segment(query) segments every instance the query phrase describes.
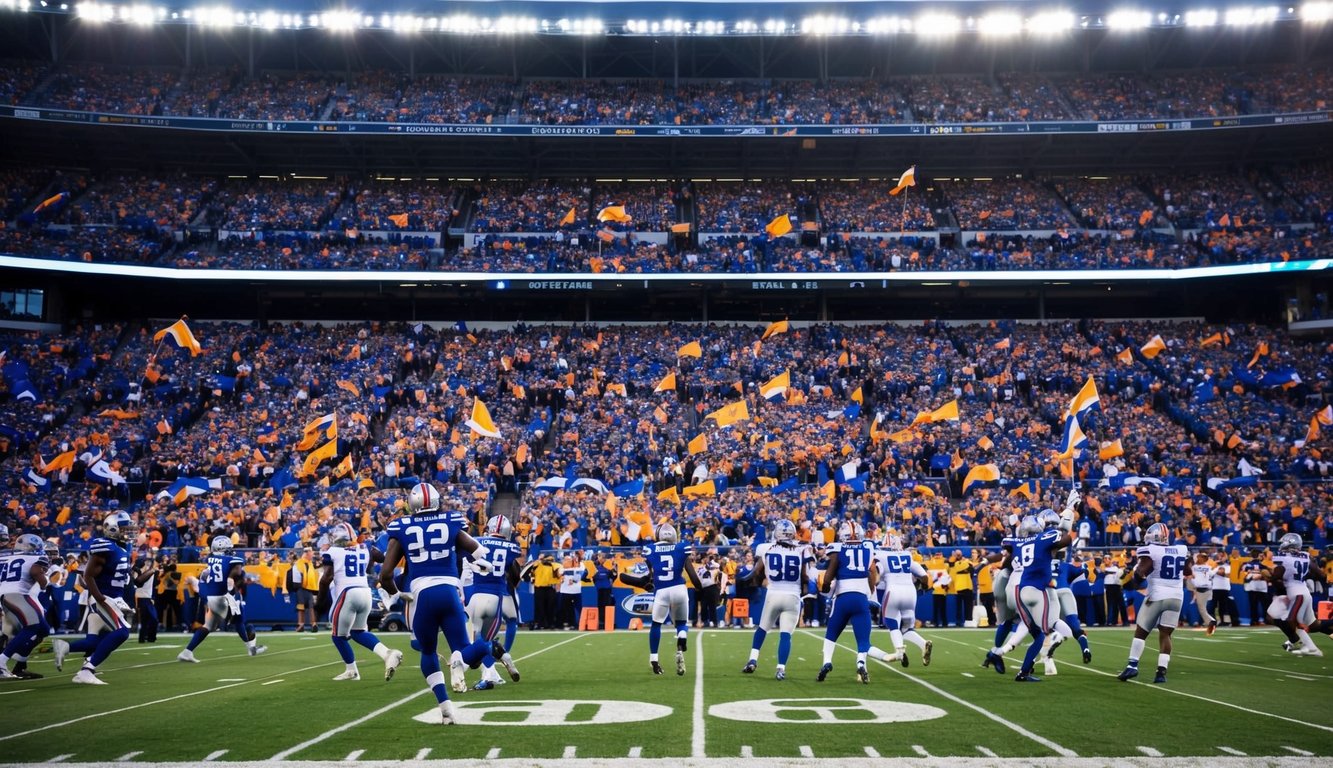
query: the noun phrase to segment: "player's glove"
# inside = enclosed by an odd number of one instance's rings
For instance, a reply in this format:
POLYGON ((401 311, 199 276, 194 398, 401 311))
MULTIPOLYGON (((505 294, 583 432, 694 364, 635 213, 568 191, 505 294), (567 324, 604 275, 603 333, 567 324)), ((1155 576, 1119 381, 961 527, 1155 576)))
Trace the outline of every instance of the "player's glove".
POLYGON ((380 592, 382 605, 385 612, 389 612, 402 596, 402 593, 398 592, 390 594, 382 590, 380 592))
POLYGON ((241 613, 241 603, 235 594, 226 594, 224 598, 226 602, 230 615, 235 616, 239 616, 241 613))
POLYGON ((1073 510, 1080 502, 1082 498, 1080 493, 1076 487, 1070 491, 1067 497, 1065 507, 1066 510, 1073 510))
POLYGON ((472 566, 476 573, 483 575, 491 575, 494 571, 494 567, 489 558, 489 549, 479 543, 477 547, 472 554, 473 561, 472 566))

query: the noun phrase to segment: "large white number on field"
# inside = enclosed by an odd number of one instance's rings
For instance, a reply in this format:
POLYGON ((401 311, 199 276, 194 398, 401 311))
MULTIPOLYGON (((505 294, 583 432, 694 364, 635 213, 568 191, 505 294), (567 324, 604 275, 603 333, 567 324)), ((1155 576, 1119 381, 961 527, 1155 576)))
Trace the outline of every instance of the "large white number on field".
MULTIPOLYGON (((667 717, 673 713, 672 707, 638 701, 566 700, 555 699, 538 701, 500 701, 454 702, 456 721, 463 725, 535 726, 600 725, 649 721, 667 717)), ((440 723, 440 713, 437 707, 413 717, 417 722, 440 723)))
POLYGON ((887 700, 846 699, 780 699, 735 701, 712 705, 707 711, 710 716, 729 720, 762 723, 866 724, 921 721, 944 717, 947 713, 942 709, 928 705, 887 700))

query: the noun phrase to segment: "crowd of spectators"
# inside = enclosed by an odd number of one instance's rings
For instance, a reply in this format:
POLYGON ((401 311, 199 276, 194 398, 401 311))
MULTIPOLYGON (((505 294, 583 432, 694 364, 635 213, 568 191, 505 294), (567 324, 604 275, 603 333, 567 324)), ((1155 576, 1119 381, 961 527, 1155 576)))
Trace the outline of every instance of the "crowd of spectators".
POLYGON ((700 232, 740 233, 761 233, 770 222, 780 216, 789 215, 793 230, 799 231, 803 222, 815 220, 808 205, 813 202, 812 189, 809 185, 786 182, 764 183, 760 184, 744 182, 713 182, 696 184, 696 222, 700 232))
POLYGON ((885 181, 855 183, 821 182, 815 189, 821 222, 827 230, 839 232, 881 232, 934 230, 936 225, 933 213, 924 195, 912 194, 893 196, 889 194, 895 183, 885 181))
POLYGON ((504 182, 479 185, 473 189, 474 198, 471 231, 480 233, 503 232, 552 232, 566 225, 561 224, 570 210, 574 211, 573 223, 582 224, 589 220, 588 209, 591 191, 588 186, 575 182, 538 181, 534 182, 504 182))
POLYGON ((1004 231, 1009 230, 1059 229, 1075 225, 1063 202, 1052 190, 1037 182, 1025 179, 998 179, 990 181, 972 181, 947 185, 944 190, 960 227, 965 230, 1004 231))
POLYGON ((0 229, 0 253, 38 258, 91 263, 151 264, 174 248, 170 237, 155 232, 112 226, 74 226, 27 229, 0 229))
POLYGON ((9 335, 3 393, 5 501, 0 521, 76 545, 109 508, 128 508, 178 546, 197 545, 215 531, 234 531, 249 544, 285 547, 316 539, 335 518, 379 525, 401 500, 400 484, 425 477, 446 487, 473 515, 482 514, 488 493, 525 486, 518 521, 539 549, 626 543, 622 526, 672 517, 701 544, 742 542, 782 515, 817 537, 846 517, 906 533, 919 545, 995 544, 1014 514, 1052 504, 1074 475, 1092 499, 1083 512, 1097 543, 1132 544, 1159 515, 1193 543, 1243 546, 1296 529, 1317 545, 1329 536, 1328 485, 1295 485, 1297 479, 1327 475, 1327 438, 1296 446, 1313 414, 1306 397, 1324 394, 1333 354, 1321 343, 1286 338, 1269 328, 1157 323, 999 324, 810 326, 759 341, 761 326, 531 327, 473 331, 416 326, 195 323, 206 352, 198 359, 151 343, 151 329, 73 329, 65 335, 9 335), (1088 375, 1098 381, 1102 407, 1084 417, 1091 448, 1071 469, 1053 457, 1064 408, 1088 375), (338 420, 337 456, 299 478, 309 447, 297 447, 310 420, 332 412, 338 420), (1239 380, 1249 350, 1263 342, 1265 370, 1294 366, 1304 374, 1291 388, 1250 387, 1239 380), (547 477, 588 478, 621 490, 615 518, 601 492, 540 492, 532 485, 547 477), (24 491, 31 455, 50 460, 67 449, 88 457, 50 473, 48 490, 24 491), (223 489, 179 503, 156 494, 177 477, 221 477, 223 489), (503 437, 468 437, 472 399, 484 399, 503 437), (999 466, 1003 487, 962 491, 967 469, 985 463, 999 466), (722 428, 706 415, 743 399, 749 420, 722 428), (957 399, 960 419, 921 423, 918 415, 957 399), (759 388, 783 371, 791 377, 789 392, 766 401, 759 388), (1150 359, 1135 352, 1151 333, 1167 338, 1168 350, 1150 359), (826 496, 827 479, 849 464, 858 480, 826 496), (17 400, 9 386, 21 377, 42 392, 40 401, 17 400), (1201 399, 1198 384, 1207 375, 1228 395, 1201 399), (125 481, 107 484, 92 476, 99 460, 125 481), (676 357, 687 341, 700 341, 701 359, 676 357), (721 494, 700 496, 686 489, 710 480, 721 494), (1246 463, 1263 472, 1264 484, 1243 481, 1246 463), (676 387, 653 392, 668 372, 676 375, 676 387), (1226 332, 1230 343, 1201 345, 1210 335, 1226 332), (707 445, 692 453, 687 444, 702 433, 707 445))
POLYGON ((1133 179, 1121 178, 1062 178, 1054 181, 1053 185, 1057 193, 1066 201, 1081 225, 1091 229, 1121 231, 1156 226, 1158 214, 1157 207, 1133 179))
POLYGON ((219 268, 271 270, 428 270, 434 266, 431 244, 414 238, 391 240, 381 238, 349 237, 342 233, 316 234, 303 234, 259 237, 232 236, 215 244, 177 252, 170 263, 176 268, 209 269, 219 268))
POLYGON ((1162 201, 1167 218, 1182 229, 1246 227, 1262 225, 1269 223, 1269 215, 1263 199, 1245 177, 1232 174, 1203 173, 1190 175, 1152 177, 1151 183, 1154 195, 1162 201))
POLYGON ((190 70, 124 67, 86 63, 62 64, 48 80, 44 64, 9 59, 0 63, 0 101, 72 109, 142 115, 171 115, 256 120, 321 120, 488 124, 499 120, 533 124, 707 125, 722 124, 881 124, 909 122, 1001 122, 1076 119, 1160 119, 1324 110, 1328 104, 1330 70, 1325 65, 1290 65, 1256 69, 1193 70, 1188 72, 1043 74, 1000 72, 991 77, 949 74, 869 80, 682 80, 526 80, 405 73, 375 70, 344 75, 310 72, 259 72, 253 79, 235 68, 190 70))
POLYGON ((133 228, 149 232, 179 230, 191 225, 218 188, 217 181, 207 177, 185 176, 154 177, 135 175, 110 175, 93 180, 71 179, 75 188, 70 202, 66 204, 56 221, 77 225, 99 224, 133 228))
POLYGON ((207 207, 207 222, 220 229, 265 231, 280 230, 321 231, 343 198, 343 190, 337 183, 313 180, 279 180, 262 178, 258 180, 232 181, 222 187, 207 207))
POLYGON ((381 231, 444 231, 458 211, 459 194, 457 190, 434 183, 392 182, 373 182, 360 187, 351 185, 329 228, 338 230, 355 229, 381 231), (407 216, 405 226, 393 217, 407 216))

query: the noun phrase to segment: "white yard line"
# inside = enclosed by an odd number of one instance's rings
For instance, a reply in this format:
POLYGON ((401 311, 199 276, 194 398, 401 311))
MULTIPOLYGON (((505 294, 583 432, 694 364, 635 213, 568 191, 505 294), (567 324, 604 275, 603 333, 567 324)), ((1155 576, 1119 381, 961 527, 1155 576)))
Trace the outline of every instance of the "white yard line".
MULTIPOLYGON (((940 696, 969 709, 1039 744, 1064 757, 1078 757, 1077 753, 996 714, 950 693, 922 679, 906 674, 892 664, 876 660, 879 664, 904 678, 924 687, 940 696)), ((822 636, 806 630, 803 634, 822 640, 822 636)), ((844 649, 855 650, 849 646, 840 644, 844 649)))
POLYGON ((1291 672, 1273 667, 1253 664, 1201 657, 1177 653, 1173 653, 1172 658, 1183 658, 1211 663, 1251 668, 1271 672, 1301 676, 1307 676, 1314 678, 1333 679, 1333 675, 1322 674, 1314 672, 1301 671, 1297 672, 1291 672))
POLYGON ((278 679, 272 680, 265 682, 260 685, 267 686, 276 684, 284 682, 284 679, 280 678, 278 679))
POLYGON ((19 690, 0 691, 0 696, 28 692, 35 689, 17 689, 19 690))
POLYGON ((696 758, 706 758, 706 738, 704 685, 703 644, 704 632, 698 632, 696 636, 695 684, 693 702, 692 729, 692 744, 691 757, 696 758))
MULTIPOLYGON (((297 753, 322 742, 338 734, 345 732, 431 692, 430 688, 425 688, 349 722, 326 731, 310 739, 278 753, 268 759, 269 762, 281 761, 297 753)), ((554 648, 584 638, 585 634, 576 634, 551 645, 545 646, 514 661, 524 661, 554 648)))
POLYGON ((340 660, 311 666, 258 678, 254 681, 239 682, 172 696, 61 721, 16 733, 0 735, 0 742, 21 737, 94 719, 197 696, 240 686, 279 675, 292 675, 340 663, 340 660))
MULTIPOLYGON (((1142 756, 1122 758, 1091 757, 1085 758, 1051 757, 996 758, 984 757, 935 757, 928 761, 916 755, 889 758, 847 757, 825 758, 763 758, 779 768, 920 768, 924 766, 955 768, 1103 768, 1111 764, 1142 768, 1196 768, 1205 764, 1210 768, 1253 768, 1257 758, 1233 756, 1147 758, 1142 756)), ((572 760, 554 759, 535 761, 530 758, 503 758, 488 763, 486 768, 530 768, 539 762, 542 768, 729 768, 736 765, 737 757, 723 757, 696 759, 687 757, 630 759, 622 758, 577 758, 572 760)), ((1310 768, 1309 756, 1290 755, 1261 758, 1265 768, 1310 768)), ((299 762, 300 768, 346 768, 346 761, 325 759, 299 762)), ((403 768, 405 761, 381 759, 357 762, 359 768, 403 768)), ((227 762, 227 768, 272 768, 272 763, 263 761, 227 762)), ((153 763, 153 768, 194 768, 198 762, 153 763)), ((103 763, 67 763, 61 768, 105 768, 103 763)), ((461 764, 467 761, 441 761, 441 765, 461 764)))
MULTIPOLYGON (((99 672, 110 673, 168 665, 180 665, 184 663, 174 658, 169 660, 145 663, 126 666, 112 666, 108 665, 99 667, 99 672)), ((251 655, 247 652, 201 659, 200 663, 207 664, 228 659, 249 657, 251 655)), ((270 657, 292 653, 303 652, 318 649, 311 647, 304 647, 266 653, 265 656, 270 657)), ((55 681, 71 678, 77 671, 69 673, 62 673, 56 672, 46 673, 45 681, 55 681)), ((35 663, 53 663, 52 657, 48 656, 44 659, 37 659, 35 663)))

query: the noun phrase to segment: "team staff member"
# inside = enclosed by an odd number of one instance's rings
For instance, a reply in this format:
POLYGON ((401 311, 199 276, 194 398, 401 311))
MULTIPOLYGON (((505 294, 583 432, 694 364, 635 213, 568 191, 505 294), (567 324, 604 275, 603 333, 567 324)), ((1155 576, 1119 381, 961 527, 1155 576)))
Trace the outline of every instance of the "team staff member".
POLYGON ((613 588, 615 573, 614 563, 605 552, 598 552, 590 566, 590 571, 597 596, 599 616, 605 616, 605 609, 614 605, 613 588))
POLYGON ((1251 551, 1251 559, 1242 564, 1242 576, 1247 597, 1250 621, 1251 627, 1266 623, 1266 613, 1268 606, 1268 584, 1263 572, 1266 566, 1263 561, 1263 551, 1257 548, 1251 551))
POLYGON ((292 552, 292 561, 286 579, 287 590, 296 606, 297 632, 305 631, 308 623, 310 632, 317 632, 317 618, 314 610, 315 590, 306 590, 308 575, 313 574, 315 587, 318 587, 319 571, 312 561, 312 551, 308 548, 301 552, 292 552))
POLYGON ((545 552, 532 569, 535 608, 534 629, 554 629, 556 625, 557 601, 557 588, 560 582, 560 566, 555 563, 553 555, 545 552))
POLYGON ((138 643, 156 643, 159 619, 153 599, 155 583, 158 572, 158 565, 152 557, 144 557, 136 561, 134 571, 132 575, 138 622, 138 643))
POLYGON ((960 550, 955 550, 952 556, 949 571, 952 582, 952 588, 956 596, 956 624, 960 627, 972 619, 974 596, 972 572, 974 565, 972 561, 964 557, 960 550))
POLYGON ((994 571, 999 565, 980 559, 980 566, 976 571, 976 590, 987 616, 988 626, 995 627, 997 620, 995 609, 995 599, 993 583, 994 571))
POLYGON ((1219 624, 1224 617, 1229 616, 1232 628, 1239 626, 1238 608, 1231 595, 1231 586, 1229 559, 1225 552, 1218 551, 1213 559, 1216 567, 1211 582, 1213 600, 1212 615, 1219 624))
POLYGON ((1124 569, 1116 556, 1108 556, 1103 561, 1101 573, 1105 588, 1105 597, 1107 612, 1106 626, 1121 626, 1129 623, 1123 588, 1124 569))

